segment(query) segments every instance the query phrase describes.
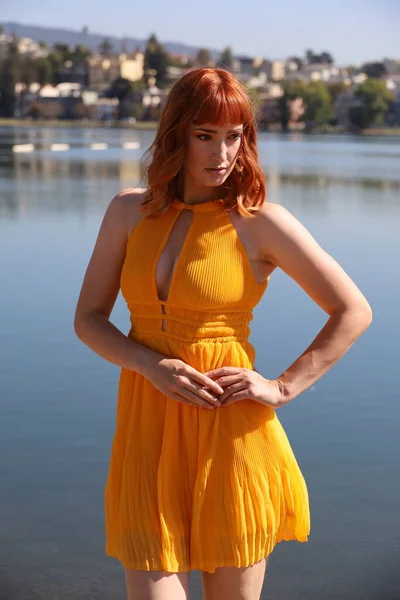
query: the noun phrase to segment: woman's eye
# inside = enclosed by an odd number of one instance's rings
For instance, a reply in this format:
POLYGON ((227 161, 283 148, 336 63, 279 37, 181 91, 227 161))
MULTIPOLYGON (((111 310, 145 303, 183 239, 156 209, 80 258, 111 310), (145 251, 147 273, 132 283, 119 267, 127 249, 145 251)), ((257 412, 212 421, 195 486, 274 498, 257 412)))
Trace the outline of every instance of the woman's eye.
MULTIPOLYGON (((209 137, 212 137, 207 134, 200 134, 196 136, 198 137, 197 138, 201 140, 207 140, 211 138, 209 137)), ((233 137, 232 135, 231 139, 236 140, 241 139, 242 135, 239 133, 237 134, 233 134, 233 137)))

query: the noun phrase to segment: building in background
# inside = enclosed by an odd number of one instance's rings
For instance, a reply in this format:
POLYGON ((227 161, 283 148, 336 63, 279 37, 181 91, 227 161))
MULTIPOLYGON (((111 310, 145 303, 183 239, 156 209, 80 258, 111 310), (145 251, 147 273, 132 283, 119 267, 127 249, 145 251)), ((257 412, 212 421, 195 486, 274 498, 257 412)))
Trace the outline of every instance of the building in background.
MULTIPOLYGON (((17 40, 17 45, 18 53, 23 56, 28 56, 33 59, 47 57, 50 53, 50 49, 44 44, 35 41, 30 38, 25 37, 17 40)), ((0 60, 6 57, 8 50, 8 46, 13 40, 13 36, 0 33, 0 60)))
POLYGON ((17 100, 15 117, 20 118, 39 118, 51 120, 58 119, 80 119, 85 118, 105 121, 116 119, 118 112, 119 100, 115 98, 100 98, 98 91, 83 89, 79 83, 69 83, 65 82, 54 86, 49 84, 41 87, 38 83, 33 83, 28 86, 21 84, 17 84, 16 88, 17 100))
POLYGON ((255 68, 260 72, 265 74, 268 81, 282 81, 285 77, 285 61, 281 60, 276 60, 258 59, 255 64, 255 68))
POLYGON ((115 56, 105 57, 98 54, 95 54, 88 58, 87 62, 88 66, 88 87, 99 92, 103 92, 107 90, 114 80, 121 77, 130 81, 135 82, 142 79, 144 72, 144 54, 139 51, 131 55, 125 53, 115 56))
MULTIPOLYGON (((279 95, 272 95, 269 93, 259 93, 260 102, 257 111, 257 119, 261 127, 265 129, 278 128, 281 126, 282 114, 283 89, 279 95)), ((286 100, 286 108, 289 128, 303 129, 305 125, 301 120, 306 108, 303 99, 300 97, 286 100)))
POLYGON ((29 38, 22 38, 17 41, 18 52, 23 55, 28 55, 33 58, 40 58, 47 57, 50 53, 50 49, 44 44, 39 43, 29 38))
POLYGON ((58 77, 61 82, 70 83, 77 83, 86 88, 89 84, 89 74, 88 65, 85 61, 75 62, 69 60, 64 63, 64 67, 58 71, 58 77))

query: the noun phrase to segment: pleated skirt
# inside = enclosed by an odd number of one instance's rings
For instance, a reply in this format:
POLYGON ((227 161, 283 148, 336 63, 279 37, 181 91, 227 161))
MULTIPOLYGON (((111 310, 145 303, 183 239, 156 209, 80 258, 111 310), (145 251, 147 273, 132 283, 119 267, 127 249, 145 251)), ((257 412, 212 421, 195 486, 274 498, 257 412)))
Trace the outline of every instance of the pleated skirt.
MULTIPOLYGON (((130 569, 175 572, 198 570, 214 573, 216 568, 226 566, 244 567, 254 564, 268 556, 279 542, 293 540, 307 543, 310 530, 309 498, 306 483, 276 410, 249 399, 209 410, 184 404, 163 394, 142 374, 122 368, 119 381, 115 431, 112 443, 108 474, 104 492, 105 512, 106 554, 119 560, 123 566, 130 569)), ((178 357, 202 372, 225 365, 253 368, 253 361, 238 342, 201 342, 185 347, 179 341, 162 338, 156 349, 170 356, 178 357)))

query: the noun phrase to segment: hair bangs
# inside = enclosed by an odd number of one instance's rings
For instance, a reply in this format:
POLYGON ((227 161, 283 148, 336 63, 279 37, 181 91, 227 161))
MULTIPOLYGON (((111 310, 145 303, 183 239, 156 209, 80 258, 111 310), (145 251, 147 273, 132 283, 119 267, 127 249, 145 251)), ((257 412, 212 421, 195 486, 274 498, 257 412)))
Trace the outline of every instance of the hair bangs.
POLYGON ((224 125, 228 124, 237 125, 243 124, 245 125, 251 121, 252 115, 247 102, 245 98, 240 96, 235 90, 228 94, 221 88, 217 90, 209 90, 209 94, 198 94, 199 101, 193 107, 193 123, 200 124, 208 123, 216 125, 224 125))
POLYGON ((244 130, 240 153, 230 175, 222 187, 221 192, 227 208, 236 208, 243 217, 251 217, 262 205, 266 197, 266 180, 259 163, 257 145, 257 130, 255 114, 255 106, 245 87, 233 74, 226 70, 205 67, 191 70, 176 82, 169 93, 161 115, 159 127, 153 142, 144 155, 150 159, 147 169, 148 190, 147 197, 143 204, 143 209, 146 215, 157 216, 167 210, 172 200, 182 194, 182 177, 186 148, 186 135, 189 124, 203 125, 207 123, 220 126, 235 125, 243 125, 244 130))

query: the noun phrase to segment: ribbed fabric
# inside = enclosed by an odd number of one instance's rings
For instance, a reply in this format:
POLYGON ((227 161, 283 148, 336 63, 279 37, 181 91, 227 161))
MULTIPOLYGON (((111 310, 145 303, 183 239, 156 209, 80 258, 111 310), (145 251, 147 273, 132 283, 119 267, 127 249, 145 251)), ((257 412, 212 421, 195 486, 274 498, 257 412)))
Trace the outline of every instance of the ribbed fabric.
MULTIPOLYGON (((176 572, 201 570, 213 573, 217 567, 228 566, 244 567, 256 563, 269 554, 281 540, 307 542, 310 529, 309 499, 306 484, 287 437, 274 409, 250 400, 242 400, 224 408, 204 409, 184 404, 161 393, 142 375, 122 367, 119 382, 115 430, 105 491, 106 554, 116 558, 127 568, 176 572)), ((256 282, 250 262, 222 201, 190 206, 175 200, 166 214, 156 219, 142 219, 129 237, 121 278, 121 290, 131 314, 130 337, 143 345, 168 356, 181 359, 201 372, 226 365, 254 368, 255 350, 248 340, 253 309, 259 302, 268 284, 256 282), (155 276, 157 263, 181 210, 191 210, 194 214, 171 281, 167 302, 159 302, 155 276)))

